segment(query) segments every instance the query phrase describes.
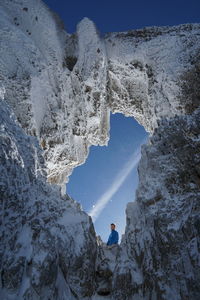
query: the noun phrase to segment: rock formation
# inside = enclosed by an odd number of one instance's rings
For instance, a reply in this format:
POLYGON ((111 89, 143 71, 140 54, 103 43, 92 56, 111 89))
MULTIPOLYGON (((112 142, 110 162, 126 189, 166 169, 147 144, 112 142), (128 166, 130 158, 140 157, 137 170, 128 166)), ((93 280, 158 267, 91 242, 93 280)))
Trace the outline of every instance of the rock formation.
POLYGON ((53 300, 70 299, 97 299, 102 292, 110 299, 167 300, 200 299, 200 262, 200 221, 199 217, 200 183, 200 62, 200 24, 188 24, 171 27, 153 27, 119 33, 111 33, 101 37, 92 21, 85 18, 78 24, 76 33, 70 35, 65 32, 62 22, 39 0, 0 0, 0 115, 1 125, 0 156, 1 164, 0 199, 1 203, 0 286, 0 299, 6 300, 15 299, 53 300), (136 195, 136 201, 128 204, 126 229, 113 266, 113 258, 109 258, 107 249, 97 242, 91 218, 70 197, 61 194, 58 184, 62 186, 75 167, 85 162, 91 145, 106 145, 109 139, 109 112, 120 112, 127 116, 133 116, 150 134, 149 144, 142 146, 142 156, 139 166, 139 184, 136 195))

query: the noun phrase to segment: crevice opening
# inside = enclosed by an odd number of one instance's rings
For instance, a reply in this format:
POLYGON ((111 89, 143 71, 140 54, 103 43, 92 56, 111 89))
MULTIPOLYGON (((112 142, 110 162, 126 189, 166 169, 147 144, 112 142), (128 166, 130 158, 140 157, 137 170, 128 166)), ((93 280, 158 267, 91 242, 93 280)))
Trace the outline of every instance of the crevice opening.
POLYGON ((147 141, 148 135, 144 128, 132 117, 125 117, 122 113, 111 114, 110 138, 108 146, 91 146, 89 155, 85 163, 75 169, 69 179, 67 186, 67 193, 74 199, 81 204, 83 210, 91 215, 94 223, 96 234, 100 236, 103 242, 107 242, 108 236, 110 232, 110 223, 116 223, 116 230, 119 232, 120 240, 125 231, 126 219, 125 211, 127 203, 135 201, 135 193, 138 183, 138 176, 137 167, 140 156, 140 146, 147 141))

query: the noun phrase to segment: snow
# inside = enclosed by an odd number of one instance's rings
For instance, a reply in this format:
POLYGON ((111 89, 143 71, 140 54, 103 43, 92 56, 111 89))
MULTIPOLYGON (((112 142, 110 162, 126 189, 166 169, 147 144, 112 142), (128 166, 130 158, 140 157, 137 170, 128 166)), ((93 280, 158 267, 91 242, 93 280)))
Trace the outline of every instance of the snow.
MULTIPOLYGON (((0 145, 1 201, 1 225, 0 234, 3 241, 0 246, 2 263, 0 299, 55 299, 85 299, 102 299, 96 292, 96 268, 98 263, 103 269, 104 261, 113 273, 107 286, 111 293, 106 299, 127 299, 127 291, 136 291, 133 298, 142 300, 159 297, 162 290, 164 298, 178 300, 184 295, 188 299, 199 299, 199 248, 198 224, 199 220, 199 151, 199 120, 198 99, 195 94, 198 90, 197 62, 200 39, 200 24, 188 24, 171 27, 155 27, 119 33, 111 33, 101 38, 92 20, 85 18, 78 24, 76 33, 72 35, 66 33, 59 18, 40 0, 1 0, 0 7, 0 129, 1 141, 0 145), (110 113, 120 112, 127 116, 135 117, 151 134, 148 144, 143 146, 138 170, 140 179, 134 202, 127 205, 127 227, 117 254, 104 247, 104 254, 100 253, 91 219, 74 200, 61 194, 61 188, 55 184, 63 185, 75 167, 85 162, 91 145, 106 145, 109 139, 110 113)), ((104 269, 104 276, 109 276, 104 269)))
POLYGON ((110 113, 120 112, 127 116, 133 116, 151 133, 157 125, 158 120, 164 117, 182 113, 183 109, 180 100, 180 75, 190 67, 189 57, 195 54, 198 48, 198 43, 194 42, 198 37, 199 24, 195 24, 188 30, 189 25, 182 25, 175 27, 153 28, 142 29, 140 35, 136 32, 110 33, 103 38, 99 36, 98 32, 93 22, 86 17, 77 25, 77 31, 74 35, 70 35, 65 32, 59 19, 40 1, 16 1, 10 6, 9 0, 2 0, 1 5, 1 31, 2 41, 0 49, 0 65, 4 79, 4 87, 8 101, 26 132, 37 136, 43 146, 47 163, 48 178, 50 182, 64 184, 66 177, 70 175, 74 167, 84 163, 88 155, 90 145, 107 145, 109 139, 110 113), (66 61, 73 57, 77 59, 72 71, 68 69, 66 61), (27 12, 22 8, 28 8, 27 12))
MULTIPOLYGON (((1 101, 0 112, 1 131, 0 133, 1 139, 0 150, 2 163, 0 167, 1 174, 5 174, 1 179, 1 216, 2 224, 0 232, 0 236, 5 242, 1 244, 0 252, 4 254, 2 257, 2 267, 5 271, 3 277, 4 287, 0 289, 1 299, 24 299, 24 295, 28 293, 37 299, 34 290, 37 289, 41 295, 45 294, 44 299, 51 298, 53 291, 50 286, 46 288, 50 279, 55 287, 59 275, 55 272, 59 259, 62 259, 61 268, 69 268, 70 272, 79 272, 80 265, 75 266, 76 260, 83 259, 87 278, 93 278, 93 268, 91 268, 91 262, 87 260, 87 253, 92 243, 92 252, 90 249, 90 260, 94 256, 96 244, 95 237, 90 234, 91 228, 91 223, 86 213, 81 210, 79 205, 67 196, 61 197, 60 190, 57 186, 50 185, 46 182, 44 161, 41 155, 41 150, 35 137, 27 136, 16 120, 14 115, 5 101, 1 101), (69 261, 73 262, 70 268, 69 261), (14 288, 15 291, 9 292, 14 288)), ((77 276, 71 274, 63 278, 62 286, 68 286, 67 281, 71 281, 70 286, 65 292, 59 292, 62 300, 62 295, 66 294, 68 298, 71 297, 70 288, 75 288, 77 292, 81 294, 81 289, 72 279, 77 276)))
POLYGON ((30 227, 29 227, 26 225, 24 225, 21 230, 18 238, 16 244, 20 243, 19 244, 21 245, 19 252, 18 253, 19 258, 20 256, 24 256, 29 260, 31 259, 32 251, 32 247, 31 243, 32 237, 32 233, 30 227))

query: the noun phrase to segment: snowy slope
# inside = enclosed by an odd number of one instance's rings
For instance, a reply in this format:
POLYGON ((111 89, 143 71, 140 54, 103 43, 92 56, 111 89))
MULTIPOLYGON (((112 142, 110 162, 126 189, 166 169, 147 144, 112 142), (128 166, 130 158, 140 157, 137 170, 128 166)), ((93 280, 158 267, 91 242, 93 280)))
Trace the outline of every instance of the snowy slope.
POLYGON ((0 115, 1 133, 0 150, 1 242, 1 275, 0 298, 4 300, 15 299, 96 299, 103 296, 97 294, 104 289, 108 277, 108 299, 147 299, 199 299, 200 262, 199 253, 199 194, 200 190, 199 123, 200 118, 199 109, 200 82, 199 78, 200 24, 188 24, 172 27, 154 27, 120 33, 111 33, 101 38, 93 22, 86 18, 78 24, 76 33, 70 35, 65 32, 59 19, 41 0, 0 0, 0 115), (115 260, 105 248, 98 247, 93 226, 90 219, 72 199, 62 195, 56 183, 63 185, 74 168, 86 160, 90 145, 106 145, 109 138, 109 112, 120 112, 127 116, 134 116, 152 135, 147 145, 143 146, 139 172, 140 179, 135 202, 127 205, 127 222, 126 231, 115 260))

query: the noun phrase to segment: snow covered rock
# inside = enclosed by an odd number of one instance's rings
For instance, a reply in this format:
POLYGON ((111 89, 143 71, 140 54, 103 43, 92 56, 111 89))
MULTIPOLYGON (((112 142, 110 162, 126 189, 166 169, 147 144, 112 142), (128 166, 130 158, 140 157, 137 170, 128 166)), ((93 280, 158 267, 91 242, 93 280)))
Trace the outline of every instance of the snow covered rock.
POLYGON ((113 273, 116 267, 118 261, 119 253, 120 248, 119 245, 114 245, 108 246, 97 238, 98 248, 96 264, 96 283, 97 281, 96 295, 105 296, 112 296, 112 289, 113 273))
POLYGON ((1 13, 0 24, 1 32, 0 67, 6 99, 12 107, 19 121, 28 134, 32 134, 37 136, 44 150, 44 154, 48 169, 48 177, 50 182, 65 183, 67 175, 71 174, 74 167, 84 162, 88 154, 89 144, 106 144, 108 140, 109 118, 109 111, 106 99, 106 87, 107 59, 105 53, 105 46, 101 41, 94 25, 90 20, 84 19, 77 28, 77 34, 69 36, 63 29, 62 23, 40 0, 14 1, 4 0, 0 2, 1 13))
POLYGON ((199 93, 200 85, 196 68, 199 63, 199 50, 200 38, 199 34, 200 24, 187 24, 174 27, 153 27, 121 33, 112 33, 107 35, 105 39, 108 58, 108 76, 109 102, 112 112, 120 112, 127 116, 134 116, 138 121, 148 131, 152 133, 158 125, 158 121, 163 118, 169 118, 192 111, 199 106, 199 93), (188 94, 189 88, 192 80, 192 84, 190 94, 188 94), (192 94, 197 96, 191 99, 192 94), (192 77, 189 84, 189 77, 192 77))
POLYGON ((198 108, 193 114, 185 116, 177 116, 171 120, 163 120, 151 138, 148 145, 143 146, 142 153, 142 159, 139 166, 139 173, 140 181, 136 195, 137 202, 127 204, 127 222, 125 235, 121 246, 123 250, 121 260, 115 270, 114 289, 114 299, 132 299, 133 295, 137 299, 198 299, 200 294, 199 280, 200 276, 200 220, 199 216, 200 202, 200 156, 199 152, 200 142, 200 112, 198 108))
MULTIPOLYGON (((78 24, 76 33, 72 35, 67 34, 58 18, 39 0, 34 1, 30 0, 16 1, 2 0, 0 24, 1 28, 1 59, 0 64, 1 76, 6 94, 6 98, 26 132, 37 136, 44 150, 44 154, 47 164, 49 181, 62 184, 66 181, 66 176, 71 174, 74 167, 85 162, 91 144, 96 145, 102 145, 107 144, 109 137, 109 112, 121 112, 126 115, 133 116, 151 133, 157 125, 158 119, 184 113, 188 101, 183 102, 181 97, 183 89, 184 73, 193 67, 199 47, 199 25, 181 25, 176 27, 150 28, 122 33, 107 34, 104 39, 100 37, 92 21, 85 18, 78 24)), ((199 104, 197 100, 193 108, 199 104)))
POLYGON ((1 299, 95 299, 95 294, 106 282, 105 278, 109 278, 106 288, 111 299, 149 299, 199 299, 200 264, 199 253, 199 183, 200 173, 199 144, 200 64, 200 24, 188 24, 171 27, 154 27, 120 33, 111 33, 101 37, 92 21, 85 18, 77 25, 77 32, 71 35, 67 34, 60 19, 40 0, 0 0, 0 109, 1 139, 0 143, 1 175, 0 187, 1 213, 1 273, 0 277, 1 299), (139 171, 140 179, 135 202, 127 205, 127 226, 117 257, 116 263, 112 264, 106 249, 102 252, 97 246, 94 229, 90 219, 73 200, 60 194, 60 189, 52 184, 64 184, 74 167, 85 162, 90 145, 106 145, 109 138, 109 112, 120 112, 127 116, 134 116, 152 135, 147 145, 143 147, 139 171), (107 272, 103 268, 104 258, 107 265, 107 272), (101 283, 98 274, 103 274, 101 283))
POLYGON ((0 172, 1 176, 0 187, 0 235, 1 239, 0 250, 0 268, 1 272, 0 299, 4 300, 37 299, 81 299, 92 295, 95 287, 95 266, 97 248, 95 234, 91 218, 80 209, 79 205, 67 196, 61 197, 60 188, 47 184, 45 175, 44 160, 36 138, 26 135, 15 119, 14 115, 10 110, 4 100, 0 100, 0 162, 0 172))

